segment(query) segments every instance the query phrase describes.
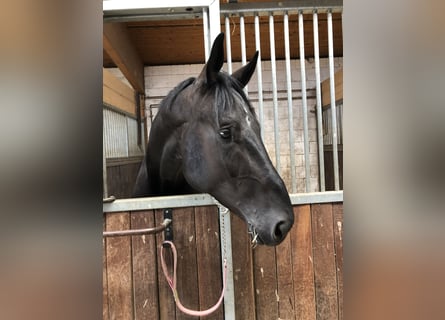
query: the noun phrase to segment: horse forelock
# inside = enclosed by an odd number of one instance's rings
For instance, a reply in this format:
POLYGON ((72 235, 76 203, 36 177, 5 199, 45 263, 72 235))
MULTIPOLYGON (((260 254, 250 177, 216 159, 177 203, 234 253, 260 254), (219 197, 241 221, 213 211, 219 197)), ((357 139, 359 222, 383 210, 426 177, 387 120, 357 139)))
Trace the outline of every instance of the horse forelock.
POLYGON ((255 111, 245 93, 237 81, 230 76, 224 73, 220 73, 220 77, 215 89, 215 103, 219 120, 225 113, 232 112, 242 111, 244 113, 248 113, 248 109, 255 118, 255 111), (241 110, 236 110, 236 108, 241 108, 241 110))
POLYGON ((241 86, 237 80, 224 72, 219 72, 217 79, 211 86, 207 86, 207 84, 202 82, 196 82, 197 78, 192 77, 185 80, 178 84, 175 88, 171 90, 161 103, 160 110, 168 113, 182 109, 186 107, 188 113, 196 111, 202 117, 212 117, 218 124, 228 114, 246 114, 250 113, 256 119, 255 111, 241 86), (208 112, 200 113, 205 110, 193 110, 204 106, 202 105, 213 105, 214 111, 213 117, 208 112), (185 96, 181 94, 195 82, 197 84, 196 91, 192 86, 185 96), (173 109, 178 103, 181 105, 178 109, 173 109))

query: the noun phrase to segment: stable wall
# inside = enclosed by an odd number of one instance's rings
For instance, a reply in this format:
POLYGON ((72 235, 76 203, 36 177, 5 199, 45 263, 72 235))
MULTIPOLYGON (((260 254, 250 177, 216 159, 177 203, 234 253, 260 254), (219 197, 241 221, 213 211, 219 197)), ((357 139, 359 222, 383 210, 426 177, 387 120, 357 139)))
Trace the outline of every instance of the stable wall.
MULTIPOLYGON (((239 218, 231 214, 234 295, 236 320, 251 320, 288 319, 296 320, 319 319, 343 319, 343 253, 342 249, 343 203, 331 203, 294 205, 295 224, 285 239, 278 247, 258 246, 252 250, 246 224, 239 218)), ((151 235, 104 238, 103 265, 103 319, 133 319, 174 320, 195 319, 180 312, 175 306, 173 297, 160 267, 159 251, 164 237, 162 233, 155 236, 151 235)), ((173 208, 173 234, 178 253, 178 292, 181 300, 187 308, 203 310, 213 305, 218 299, 222 287, 221 258, 218 212, 217 206, 173 208)), ((147 228, 159 225, 163 220, 163 210, 146 210, 109 213, 104 213, 104 231, 147 228)), ((202 319, 224 320, 223 306, 214 313, 202 319)))

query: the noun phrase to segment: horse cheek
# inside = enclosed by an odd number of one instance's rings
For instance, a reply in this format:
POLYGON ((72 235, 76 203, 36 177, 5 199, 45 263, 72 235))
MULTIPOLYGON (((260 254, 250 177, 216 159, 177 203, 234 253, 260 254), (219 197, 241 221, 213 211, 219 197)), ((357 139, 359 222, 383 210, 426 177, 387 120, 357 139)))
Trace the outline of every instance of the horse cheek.
POLYGON ((199 136, 194 134, 187 139, 188 142, 184 144, 183 150, 184 172, 184 176, 187 181, 193 188, 202 192, 208 192, 211 190, 211 186, 214 184, 212 164, 208 158, 210 149, 204 146, 203 142, 199 136))

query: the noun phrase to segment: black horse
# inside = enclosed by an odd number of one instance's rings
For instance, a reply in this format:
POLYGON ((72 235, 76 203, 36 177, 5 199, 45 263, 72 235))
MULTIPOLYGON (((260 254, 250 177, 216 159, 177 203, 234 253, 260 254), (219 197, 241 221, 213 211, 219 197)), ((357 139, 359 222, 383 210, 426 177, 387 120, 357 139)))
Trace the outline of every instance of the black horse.
POLYGON ((253 108, 243 90, 254 72, 258 56, 258 51, 249 63, 231 75, 219 71, 223 65, 224 53, 223 44, 224 34, 220 33, 213 43, 209 60, 198 77, 185 80, 172 90, 162 102, 157 115, 152 124, 146 154, 139 171, 134 191, 134 197, 198 193, 209 193, 225 206, 246 221, 252 234, 256 236, 258 243, 269 245, 277 245, 284 239, 294 222, 292 207, 286 187, 270 161, 260 135, 260 126, 253 108))

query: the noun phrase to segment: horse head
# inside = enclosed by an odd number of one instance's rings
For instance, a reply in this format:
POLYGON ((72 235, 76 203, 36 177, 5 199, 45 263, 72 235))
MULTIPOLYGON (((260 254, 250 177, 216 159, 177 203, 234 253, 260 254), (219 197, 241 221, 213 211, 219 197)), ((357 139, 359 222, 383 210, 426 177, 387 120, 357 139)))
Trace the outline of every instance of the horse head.
POLYGON ((243 90, 249 81, 256 67, 258 51, 249 63, 230 75, 220 71, 223 64, 224 55, 223 42, 224 36, 222 32, 215 40, 208 61, 198 77, 189 79, 180 84, 164 101, 152 126, 146 161, 148 179, 159 185, 151 186, 152 194, 165 194, 199 192, 210 194, 246 222, 251 233, 256 235, 258 242, 267 245, 277 245, 283 240, 293 224, 294 219, 291 203, 284 183, 273 166, 261 139, 260 126, 252 106, 243 90), (155 137, 159 132, 163 132, 163 138, 155 137), (159 188, 153 193, 153 188, 159 188))

